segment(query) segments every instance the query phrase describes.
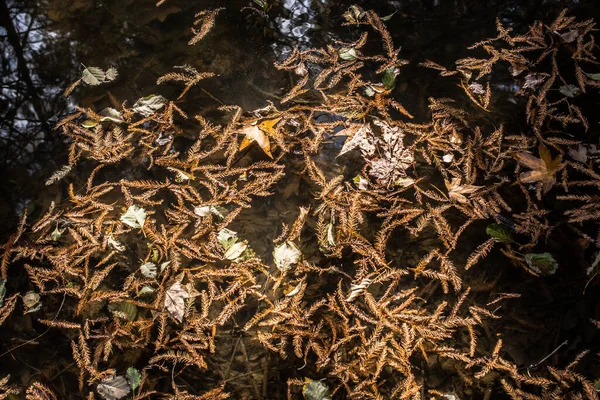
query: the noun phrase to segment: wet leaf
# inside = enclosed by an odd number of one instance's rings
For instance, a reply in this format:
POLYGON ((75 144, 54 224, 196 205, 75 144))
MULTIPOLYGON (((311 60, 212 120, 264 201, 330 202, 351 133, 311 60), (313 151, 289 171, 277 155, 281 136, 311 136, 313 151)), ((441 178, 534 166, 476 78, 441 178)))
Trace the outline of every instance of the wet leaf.
POLYGON ((511 233, 508 228, 503 225, 496 223, 494 223, 489 225, 486 229, 486 233, 492 237, 496 242, 505 243, 511 243, 514 241, 512 237, 511 233))
POLYGON ((383 17, 380 17, 381 20, 385 22, 390 20, 397 12, 397 10, 392 13, 383 17))
POLYGON ((185 299, 190 297, 188 293, 182 286, 180 282, 176 282, 167 290, 165 294, 164 307, 175 320, 182 323, 183 319, 185 306, 185 299))
POLYGON ((327 242, 329 246, 335 246, 336 244, 334 229, 334 225, 332 223, 328 223, 327 226, 327 242))
POLYGON ((29 291, 22 298, 24 306, 27 307, 23 314, 34 312, 40 310, 42 306, 41 298, 39 294, 34 291, 29 291))
POLYGON ((157 111, 164 107, 167 101, 163 96, 153 94, 139 99, 133 106, 132 110, 137 113, 145 117, 152 115, 157 111))
MULTIPOLYGON (((586 273, 588 276, 592 275, 592 274, 600 264, 600 251, 598 252, 596 252, 594 256, 594 260, 591 265, 586 271, 586 273)), ((0 294, 0 301, 1 299, 1 292, 0 294)), ((0 305, 1 307, 1 302, 0 305)))
POLYGON ((131 388, 125 377, 113 375, 113 376, 103 379, 99 385, 98 383, 97 390, 98 394, 105 400, 117 400, 122 398, 126 396, 130 393, 131 388))
POLYGON ((461 178, 453 178, 450 182, 446 181, 445 184, 449 191, 449 195, 450 199, 454 200, 463 204, 468 202, 468 198, 464 195, 472 194, 481 188, 481 186, 469 185, 461 185, 461 178))
POLYGON ((576 40, 579 36, 579 34, 577 30, 572 30, 565 33, 560 35, 560 36, 564 42, 569 43, 570 43, 576 40))
POLYGON ((305 400, 331 400, 329 389, 322 381, 307 380, 307 383, 303 386, 302 391, 303 396, 305 400))
POLYGON ((155 289, 148 285, 144 285, 140 291, 139 294, 139 296, 144 296, 152 294, 155 292, 155 289))
POLYGON ((391 67, 386 69, 383 73, 382 82, 384 86, 387 90, 391 90, 394 89, 398 72, 397 68, 391 67))
POLYGON ((0 278, 0 307, 4 306, 3 305, 4 298, 6 293, 6 285, 5 287, 6 282, 5 280, 0 278))
POLYGON ((546 74, 538 73, 529 73, 525 78, 525 82, 522 88, 525 89, 530 89, 534 90, 538 87, 543 84, 545 80, 547 75, 546 74))
POLYGON ((147 216, 145 210, 141 207, 133 205, 127 209, 126 213, 121 216, 120 220, 125 224, 133 228, 140 229, 142 228, 145 222, 147 216))
POLYGON ((144 277, 153 279, 156 278, 157 274, 157 265, 151 262, 147 262, 143 264, 142 264, 140 268, 141 273, 144 277))
POLYGON ((559 92, 564 95, 571 98, 575 97, 581 94, 582 93, 580 88, 574 85, 564 85, 559 88, 559 92))
POLYGON ((545 275, 550 275, 555 273, 558 267, 558 263, 551 254, 546 252, 547 253, 531 253, 525 255, 525 260, 529 268, 533 271, 540 274, 545 275))
POLYGON ((111 67, 106 71, 105 76, 106 80, 109 81, 113 81, 118 76, 118 72, 116 68, 112 67, 111 67))
POLYGON ((123 252, 126 249, 125 246, 113 238, 111 234, 108 238, 107 243, 108 241, 108 245, 112 247, 119 252, 123 252))
POLYGON ((202 217, 206 217, 211 214, 216 216, 222 219, 225 218, 224 216, 217 207, 210 205, 208 206, 199 206, 194 208, 194 213, 199 216, 202 217))
POLYGON ((101 69, 96 67, 86 67, 82 72, 82 79, 85 83, 89 85, 94 86, 98 85, 104 82, 106 78, 105 72, 101 69))
POLYGON ((282 244, 275 247, 273 254, 274 260, 276 266, 280 271, 284 272, 288 270, 294 265, 300 261, 302 254, 296 245, 293 242, 287 241, 282 244))
POLYGON ((539 146, 540 158, 538 158, 529 153, 524 152, 520 152, 515 155, 515 157, 519 163, 531 169, 532 170, 520 174, 519 178, 522 183, 540 183, 544 194, 548 192, 556 182, 556 172, 562 165, 562 158, 560 155, 553 159, 550 152, 545 146, 541 145, 539 146))
POLYGON ((136 320, 137 313, 137 309, 136 305, 130 302, 125 301, 121 302, 110 303, 108 306, 109 311, 115 315, 125 320, 132 321, 136 320))
POLYGON ((50 237, 53 241, 57 241, 61 238, 64 231, 64 229, 62 230, 59 229, 58 224, 50 235, 50 237))
POLYGON ((344 47, 340 49, 339 49, 338 53, 340 58, 343 60, 348 61, 356 60, 357 58, 357 53, 355 48, 351 47, 344 47))
POLYGON ((270 141, 267 135, 256 125, 252 125, 244 128, 239 131, 244 137, 240 146, 240 150, 242 150, 249 146, 252 142, 256 142, 261 148, 265 154, 271 158, 273 158, 270 149, 270 141))
POLYGON ((228 250, 232 245, 236 243, 238 239, 237 232, 225 228, 221 230, 220 230, 218 234, 217 239, 221 245, 226 250, 228 250))
POLYGON ((121 113, 115 109, 110 107, 108 107, 104 109, 99 113, 104 117, 100 119, 101 122, 110 121, 117 123, 119 123, 123 122, 121 113))
POLYGON ((370 126, 367 124, 352 124, 351 126, 337 133, 336 136, 348 136, 338 156, 338 157, 343 155, 358 147, 360 148, 362 156, 370 156, 374 154, 377 149, 373 143, 372 132, 370 126))
POLYGON ((134 391, 139 387, 142 378, 140 373, 137 369, 133 367, 129 367, 127 370, 126 374, 126 378, 132 391, 134 391))
POLYGON ((600 81, 600 73, 585 73, 586 76, 591 79, 596 81, 600 81))
POLYGON ((484 95, 486 91, 484 87, 481 83, 475 82, 471 84, 468 87, 471 92, 475 94, 484 95))
POLYGON ((241 242, 237 242, 232 245, 224 254, 224 258, 228 260, 235 260, 237 259, 245 252, 248 247, 247 242, 243 241, 241 242))
POLYGON ((83 121, 81 125, 86 128, 92 128, 98 125, 98 121, 93 119, 88 119, 84 121, 83 121))
POLYGON ((368 180, 359 175, 358 175, 353 178, 353 181, 356 186, 359 190, 367 190, 368 188, 368 180))

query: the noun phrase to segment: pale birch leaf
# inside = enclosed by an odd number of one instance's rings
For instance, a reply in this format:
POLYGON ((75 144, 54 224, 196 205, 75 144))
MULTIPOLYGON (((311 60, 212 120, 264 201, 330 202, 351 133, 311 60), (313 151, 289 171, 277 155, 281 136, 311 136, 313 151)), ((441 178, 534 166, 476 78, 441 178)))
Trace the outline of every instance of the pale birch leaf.
POLYGON ((244 252, 248 247, 247 243, 244 240, 243 242, 239 242, 235 243, 225 252, 224 257, 225 259, 230 260, 235 260, 239 258, 244 252))
POLYGON ((82 79, 85 83, 89 85, 94 86, 98 85, 105 81, 106 75, 105 77, 105 73, 102 69, 95 67, 88 67, 83 70, 82 75, 82 79))
POLYGON ((274 259, 276 266, 280 271, 284 272, 290 269, 293 265, 297 264, 300 260, 302 255, 300 251, 296 245, 292 242, 287 241, 282 244, 275 247, 273 254, 274 259))
POLYGON ((131 388, 128 382, 125 377, 113 375, 113 376, 103 379, 99 385, 98 383, 97 390, 98 394, 105 400, 117 400, 122 398, 126 396, 130 393, 131 388))
POLYGON ((164 107, 167 101, 163 96, 157 95, 151 95, 138 99, 133 106, 132 110, 137 113, 145 117, 152 115, 157 111, 164 107))
POLYGON ((182 323, 183 319, 185 306, 185 299, 190 297, 187 291, 182 287, 181 282, 176 282, 167 290, 165 294, 164 307, 175 320, 182 323))
POLYGON ((143 264, 142 264, 140 268, 141 273, 144 277, 153 279, 156 278, 157 274, 157 265, 151 262, 147 262, 143 264))
POLYGON ((127 209, 126 213, 121 216, 120 220, 125 224, 133 228, 137 229, 142 228, 145 222, 147 216, 145 210, 141 207, 133 205, 127 209))

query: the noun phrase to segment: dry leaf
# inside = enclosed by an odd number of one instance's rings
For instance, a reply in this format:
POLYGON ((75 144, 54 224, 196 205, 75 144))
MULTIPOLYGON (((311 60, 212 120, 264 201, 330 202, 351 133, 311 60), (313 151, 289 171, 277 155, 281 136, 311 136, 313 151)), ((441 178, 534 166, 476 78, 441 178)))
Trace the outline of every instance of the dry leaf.
POLYGON ((113 375, 113 376, 103 379, 99 385, 98 383, 97 390, 98 394, 105 400, 117 400, 123 398, 129 394, 131 389, 129 384, 125 377, 113 375))
POLYGON ((461 178, 453 178, 451 182, 445 182, 446 186, 449 191, 449 195, 450 199, 454 200, 463 204, 468 202, 468 198, 464 195, 467 195, 473 193, 482 188, 481 186, 469 185, 461 185, 461 178))
POLYGON ((185 299, 189 298, 190 296, 186 290, 182 287, 181 282, 176 282, 167 290, 165 294, 164 307, 175 320, 182 323, 184 314, 185 304, 185 299))
POLYGON ((562 165, 562 157, 560 155, 553 159, 550 152, 547 147, 540 145, 539 150, 541 158, 538 158, 529 153, 524 152, 520 152, 515 155, 515 157, 519 163, 531 169, 531 171, 521 173, 519 177, 520 181, 524 183, 538 183, 542 185, 542 190, 544 194, 547 193, 556 182, 556 173, 562 165))

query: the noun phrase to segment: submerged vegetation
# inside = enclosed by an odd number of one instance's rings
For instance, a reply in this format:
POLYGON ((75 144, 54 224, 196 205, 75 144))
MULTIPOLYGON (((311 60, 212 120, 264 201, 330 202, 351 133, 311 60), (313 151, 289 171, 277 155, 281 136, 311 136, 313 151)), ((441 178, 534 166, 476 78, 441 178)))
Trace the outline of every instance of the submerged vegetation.
MULTIPOLYGON (((155 93, 102 111, 82 106, 55 126, 69 142, 68 162, 47 178, 47 185, 63 186, 67 197, 50 205, 35 221, 24 214, 19 228, 1 248, 0 324, 18 331, 24 312, 44 327, 35 338, 9 342, 0 355, 0 361, 48 335, 53 346, 69 353, 72 361, 49 373, 40 371, 24 389, 13 376, 0 377, 0 399, 118 398, 211 399, 241 398, 370 399, 598 399, 595 381, 600 378, 599 339, 586 348, 574 345, 557 363, 553 357, 565 344, 543 354, 522 351, 514 333, 538 329, 527 315, 531 298, 506 277, 514 274, 538 282, 558 276, 571 280, 569 291, 597 291, 599 271, 600 161, 597 108, 600 73, 594 20, 578 21, 563 12, 552 22, 535 22, 527 32, 514 32, 498 20, 498 36, 472 45, 472 56, 448 65, 421 59, 420 67, 436 71, 461 90, 456 99, 429 93, 429 117, 420 122, 395 93, 397 79, 408 65, 385 25, 390 18, 354 5, 343 15, 353 40, 336 40, 321 48, 297 47, 275 66, 295 77, 291 89, 267 106, 248 112, 235 105, 220 105, 217 113, 188 115, 186 97, 206 80, 220 78, 190 66, 179 66, 157 80, 160 85, 181 85, 180 94, 171 100, 155 93), (248 229, 260 214, 290 202, 276 228, 248 229), (510 103, 491 74, 499 71, 513 82, 515 96, 510 103), (508 102, 513 118, 506 122, 497 110, 508 102), (62 385, 51 381, 60 374, 62 385)), ((82 66, 82 76, 64 94, 120 79, 115 68, 82 66)), ((189 45, 201 42, 219 20, 219 8, 198 13, 189 45)), ((598 315, 590 314, 585 324, 599 328, 598 315)), ((267 1, 260 1, 253 12, 264 15, 267 1)))

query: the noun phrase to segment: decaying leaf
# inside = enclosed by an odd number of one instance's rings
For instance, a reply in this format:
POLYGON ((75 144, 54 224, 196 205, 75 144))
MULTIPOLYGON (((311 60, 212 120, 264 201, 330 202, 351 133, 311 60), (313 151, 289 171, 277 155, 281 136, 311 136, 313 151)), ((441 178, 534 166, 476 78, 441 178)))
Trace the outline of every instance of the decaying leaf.
POLYGON ((141 265, 140 270, 142 274, 144 277, 153 279, 156 278, 157 274, 157 265, 151 262, 146 262, 141 265))
POLYGON ((117 70, 113 67, 109 68, 105 73, 101 68, 95 67, 87 67, 82 71, 82 75, 81 79, 87 84, 91 86, 95 86, 105 82, 109 82, 114 80, 118 74, 117 70))
POLYGON ((175 282, 165 293, 164 307, 175 320, 179 322, 183 321, 184 312, 185 308, 185 299, 190 297, 189 293, 182 287, 181 282, 175 282))
POLYGON ((572 98, 577 96, 581 94, 582 93, 580 88, 574 85, 564 85, 559 88, 560 93, 561 93, 566 96, 572 98))
POLYGON ((346 299, 347 302, 351 302, 353 301, 365 292, 372 282, 372 280, 367 278, 364 278, 360 283, 356 284, 352 284, 350 289, 350 293, 346 299))
POLYGON ((243 150, 253 142, 256 142, 267 155, 272 158, 270 141, 269 139, 269 135, 274 136, 276 133, 275 126, 280 119, 279 117, 274 119, 264 120, 259 124, 255 122, 253 125, 247 126, 238 131, 240 133, 244 135, 244 137, 240 146, 240 150, 243 150))
POLYGON ((465 195, 471 194, 482 188, 481 186, 469 185, 461 185, 461 178, 453 178, 450 182, 446 181, 445 184, 449 192, 449 198, 463 204, 468 203, 468 199, 465 195))
POLYGON ((162 96, 153 94, 148 96, 141 98, 134 103, 132 110, 137 113, 144 117, 148 117, 152 115, 163 107, 167 104, 167 100, 162 96))
POLYGON ((107 241, 108 245, 112 247, 119 252, 121 252, 125 251, 126 247, 121 243, 118 241, 114 239, 112 235, 110 235, 107 241))
POLYGON ((6 292, 6 282, 5 280, 0 278, 0 307, 4 306, 3 305, 4 299, 6 292))
POLYGON ((236 243, 238 239, 237 232, 230 230, 226 228, 223 228, 223 229, 219 231, 217 238, 217 239, 226 251, 227 250, 234 244, 236 243))
POLYGON ((280 271, 284 272, 290 269, 293 265, 297 264, 300 260, 302 255, 300 251, 296 245, 293 242, 287 241, 280 245, 275 247, 273 254, 275 264, 280 271))
POLYGON ((231 245, 224 255, 224 258, 228 260, 235 260, 242 256, 242 255, 246 250, 248 247, 246 240, 241 242, 237 242, 231 245))
POLYGON ((355 48, 351 47, 344 47, 338 50, 340 51, 338 52, 339 56, 342 60, 349 61, 356 60, 357 58, 357 53, 355 48))
POLYGON ((536 273, 543 275, 549 275, 553 274, 557 271, 558 267, 558 263, 551 254, 546 252, 547 253, 531 253, 525 255, 525 260, 529 268, 536 273))
POLYGON ((120 218, 121 222, 133 228, 140 229, 142 228, 145 222, 147 214, 143 208, 135 205, 131 205, 127 210, 120 218))
POLYGON ((320 381, 308 380, 307 379, 307 383, 303 386, 302 391, 303 396, 305 400, 331 400, 329 389, 327 385, 320 381))
POLYGON ((38 311, 42 308, 41 296, 37 293, 33 291, 28 291, 23 297, 23 303, 26 309, 25 308, 24 314, 33 312, 38 311))
POLYGON ((103 379, 99 385, 98 383, 97 390, 98 394, 105 400, 117 400, 122 398, 126 396, 130 393, 131 388, 125 377, 113 375, 113 376, 103 379))
POLYGON ((362 156, 370 156, 374 154, 376 150, 374 143, 373 135, 369 124, 352 124, 351 126, 337 133, 336 136, 348 136, 338 156, 341 156, 358 147, 360 148, 362 156))
POLYGON ((496 223, 494 223, 489 225, 486 229, 486 233, 492 237, 496 242, 505 243, 510 243, 514 241, 512 237, 511 233, 508 228, 503 225, 496 223))
POLYGON ((540 183, 544 194, 548 192, 556 182, 556 174, 562 166, 562 156, 558 156, 553 159, 548 148, 540 144, 539 150, 541 158, 538 158, 529 153, 524 152, 520 152, 515 155, 515 157, 519 163, 531 169, 532 170, 520 174, 519 178, 522 183, 540 183))
POLYGON ((199 216, 202 217, 206 217, 211 214, 216 216, 222 219, 225 218, 223 214, 217 207, 210 205, 208 206, 199 206, 194 208, 194 213, 199 216))

